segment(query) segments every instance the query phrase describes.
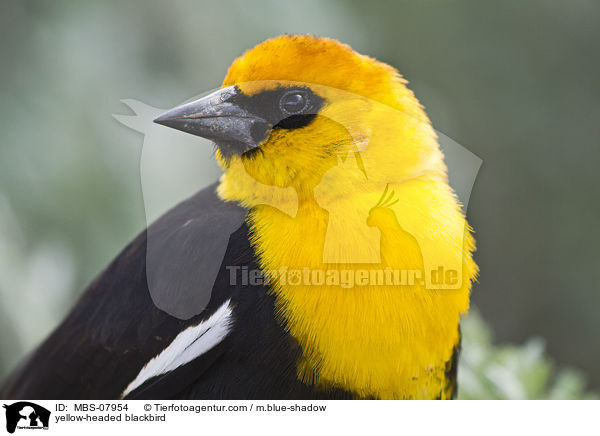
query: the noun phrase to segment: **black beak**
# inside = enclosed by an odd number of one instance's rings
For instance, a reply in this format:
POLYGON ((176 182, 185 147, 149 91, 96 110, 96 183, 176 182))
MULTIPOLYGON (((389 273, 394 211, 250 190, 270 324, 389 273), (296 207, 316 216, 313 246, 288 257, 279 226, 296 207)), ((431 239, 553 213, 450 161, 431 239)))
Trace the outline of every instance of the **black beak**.
POLYGON ((155 119, 153 122, 209 139, 215 142, 225 157, 229 157, 234 154, 240 154, 258 147, 261 142, 265 139, 272 126, 264 119, 239 106, 234 100, 241 94, 234 85, 220 90, 198 100, 174 108, 155 119))

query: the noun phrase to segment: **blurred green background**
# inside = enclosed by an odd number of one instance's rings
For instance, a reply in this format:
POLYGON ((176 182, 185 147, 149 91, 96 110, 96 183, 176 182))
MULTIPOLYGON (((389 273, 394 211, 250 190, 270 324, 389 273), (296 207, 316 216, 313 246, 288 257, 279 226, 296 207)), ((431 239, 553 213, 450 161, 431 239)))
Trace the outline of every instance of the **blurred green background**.
POLYGON ((434 1, 345 1, 95 2, 28 2, 8 0, 0 6, 0 198, 0 379, 59 322, 88 282, 146 225, 140 180, 141 136, 112 119, 111 113, 129 113, 119 100, 131 97, 165 109, 220 84, 231 61, 252 45, 280 33, 309 33, 336 38, 399 69, 426 108, 435 128, 484 159, 469 205, 468 216, 476 231, 481 277, 473 292, 473 303, 494 332, 494 344, 518 344, 514 347, 494 347, 484 323, 475 313, 466 323, 465 358, 460 371, 464 398, 580 398, 585 379, 591 389, 600 389, 600 270, 598 250, 600 243, 600 187, 597 167, 600 162, 600 2, 587 0, 518 2, 434 1), (585 378, 569 371, 558 373, 559 368, 575 367, 585 378), (547 356, 543 357, 541 342, 530 337, 544 338, 547 356))

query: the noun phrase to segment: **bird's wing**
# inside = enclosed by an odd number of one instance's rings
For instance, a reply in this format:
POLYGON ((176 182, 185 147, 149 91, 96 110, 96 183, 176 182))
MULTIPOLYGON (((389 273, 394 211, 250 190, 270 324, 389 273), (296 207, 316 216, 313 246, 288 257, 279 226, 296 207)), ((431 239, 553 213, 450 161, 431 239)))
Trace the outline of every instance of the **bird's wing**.
POLYGON ((0 398, 103 399, 126 397, 141 397, 155 393, 157 388, 163 389, 161 396, 168 396, 164 389, 182 389, 192 375, 197 378, 221 353, 221 342, 231 327, 233 307, 226 282, 222 278, 214 285, 217 276, 227 274, 224 265, 242 263, 253 255, 248 252, 226 252, 231 235, 243 231, 240 237, 247 237, 244 222, 246 210, 218 198, 213 184, 171 210, 128 245, 121 253, 89 287, 67 317, 10 378, 0 393, 0 398))

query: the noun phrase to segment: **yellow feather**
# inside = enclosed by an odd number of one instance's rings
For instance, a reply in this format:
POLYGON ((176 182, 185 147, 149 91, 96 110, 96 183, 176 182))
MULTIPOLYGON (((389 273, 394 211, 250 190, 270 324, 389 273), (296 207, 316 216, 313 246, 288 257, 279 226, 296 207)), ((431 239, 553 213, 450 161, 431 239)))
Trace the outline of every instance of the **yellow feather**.
POLYGON ((219 196, 252 208, 248 220, 252 232, 251 241, 259 257, 260 266, 270 277, 280 320, 302 347, 303 355, 297 374, 302 381, 347 389, 360 398, 447 398, 451 390, 444 373, 459 338, 459 315, 468 311, 470 285, 478 273, 471 256, 475 243, 458 201, 447 181, 446 168, 434 131, 423 109, 396 70, 335 41, 311 36, 284 36, 264 42, 237 59, 230 68, 224 86, 236 84, 249 96, 270 88, 302 83, 326 100, 316 119, 303 129, 275 130, 261 146, 262 153, 219 161, 226 171, 219 186, 219 196), (397 285, 372 283, 387 270, 419 271, 428 281, 397 285), (446 271, 456 270, 458 281, 450 286, 438 286, 429 280, 440 266, 446 271), (291 272, 310 275, 315 271, 330 272, 332 281, 315 284, 303 278, 295 285, 291 272), (367 280, 347 287, 337 280, 349 271, 356 277, 368 276, 367 280))

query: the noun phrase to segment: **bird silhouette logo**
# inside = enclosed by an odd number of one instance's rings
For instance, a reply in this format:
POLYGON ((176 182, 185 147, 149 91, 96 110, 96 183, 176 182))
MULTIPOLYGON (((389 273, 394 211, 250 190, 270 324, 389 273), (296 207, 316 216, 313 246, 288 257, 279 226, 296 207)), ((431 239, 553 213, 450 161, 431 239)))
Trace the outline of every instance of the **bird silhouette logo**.
MULTIPOLYGON (((378 191, 382 194, 379 202, 355 211, 352 238, 348 237, 348 207, 331 192, 329 178, 339 177, 341 171, 354 181, 361 178, 372 185, 380 157, 371 155, 363 132, 357 131, 353 124, 340 120, 341 128, 346 129, 351 143, 350 151, 338 157, 338 166, 322 169, 320 184, 312 187, 312 198, 307 200, 313 204, 314 223, 325 222, 322 226, 315 226, 323 234, 310 236, 322 240, 322 264, 346 264, 385 265, 385 241, 390 234, 403 235, 417 245, 414 265, 431 273, 437 269, 435 247, 426 239, 414 231, 416 220, 402 200, 402 185, 407 179, 393 178, 381 181, 378 191), (354 249, 359 239, 361 250, 354 249), (401 219, 408 215, 414 218, 401 219)), ((271 186, 272 197, 258 199, 256 204, 240 205, 225 201, 220 207, 223 211, 213 226, 214 230, 211 240, 194 249, 195 257, 203 259, 201 272, 195 270, 187 251, 181 249, 187 241, 172 234, 168 239, 163 236, 169 230, 149 228, 147 242, 147 270, 149 290, 154 303, 158 308, 180 319, 187 319, 201 312, 210 301, 210 294, 220 269, 230 236, 244 224, 251 208, 257 206, 274 208, 292 220, 298 216, 298 193, 286 186, 271 186), (165 283, 194 283, 194 286, 165 286, 165 283)), ((141 180, 147 221, 152 222, 169 208, 198 191, 217 182, 223 173, 214 159, 214 145, 209 140, 157 125, 152 121, 165 111, 133 99, 121 100, 133 111, 133 115, 112 115, 117 121, 144 135, 141 159, 141 180)), ((442 133, 436 132, 448 170, 449 181, 456 194, 465 214, 473 184, 482 163, 481 159, 442 133)), ((255 174, 246 174, 248 186, 262 183, 255 174)), ((444 284, 432 283, 430 274, 425 274, 426 287, 444 288, 444 284)), ((460 270, 462 259, 454 259, 449 267, 460 270)), ((459 281, 446 286, 447 290, 462 285, 459 281)), ((344 95, 344 98, 366 99, 362 96, 344 95)), ((383 103, 369 101, 364 104, 379 105, 383 103)), ((393 117, 395 109, 385 109, 393 117)), ((193 226, 195 222, 189 221, 184 226, 193 226)), ((415 118, 414 123, 423 122, 415 118)))

